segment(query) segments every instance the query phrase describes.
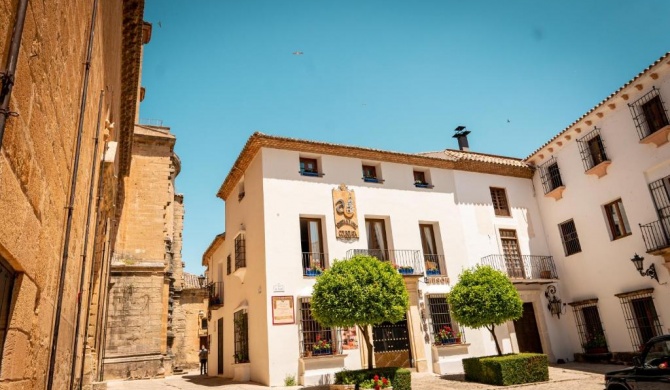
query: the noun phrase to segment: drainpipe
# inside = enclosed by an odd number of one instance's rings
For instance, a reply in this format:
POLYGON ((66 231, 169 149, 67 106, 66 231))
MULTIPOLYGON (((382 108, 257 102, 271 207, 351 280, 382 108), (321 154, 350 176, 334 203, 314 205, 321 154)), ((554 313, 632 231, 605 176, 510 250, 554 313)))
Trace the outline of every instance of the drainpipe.
MULTIPOLYGON (((78 293, 78 304, 76 317, 75 321, 74 344, 72 355, 72 362, 70 374, 70 383, 69 388, 72 389, 74 384, 74 373, 76 366, 78 348, 80 320, 82 308, 82 291, 84 287, 85 274, 87 258, 87 253, 89 237, 89 232, 95 183, 94 179, 95 177, 96 158, 98 150, 100 127, 104 90, 100 91, 98 112, 96 128, 96 134, 94 140, 94 146, 91 158, 91 178, 89 188, 89 192, 87 208, 85 234, 84 233, 82 260, 78 293)), ((91 271, 93 268, 93 264, 91 264, 91 271)))
POLYGON ((11 39, 10 48, 4 72, 0 72, 0 81, 1 85, 0 92, 0 148, 2 147, 4 132, 7 118, 10 116, 16 116, 16 113, 9 111, 9 105, 18 59, 24 24, 26 16, 26 11, 29 0, 19 0, 17 11, 17 15, 11 39))
POLYGON ((62 303, 69 252, 70 237, 72 228, 73 213, 76 191, 77 177, 81 147, 82 136, 84 128, 84 124, 88 86, 90 71, 92 51, 94 41, 95 25, 98 0, 94 0, 93 5, 87 51, 81 97, 78 129, 70 187, 70 194, 67 209, 67 219, 63 247, 62 259, 57 293, 55 317, 54 329, 52 337, 50 358, 48 368, 47 383, 46 390, 52 390, 55 370, 56 366, 56 356, 62 307, 62 303))
MULTIPOLYGON (((94 257, 89 276, 88 290, 88 294, 84 335, 84 344, 88 343, 89 331, 89 323, 93 286, 95 273, 94 266, 95 258, 97 251, 97 242, 96 238, 98 234, 98 226, 97 221, 100 217, 100 205, 104 188, 103 172, 104 166, 104 156, 100 162, 98 178, 98 187, 95 210, 98 214, 94 236, 93 251, 93 257, 94 257)), ((79 390, 82 389, 85 363, 86 357, 84 348, 82 355, 82 359, 79 377, 80 377, 79 390)), ((104 261, 104 249, 103 249, 100 262, 100 283, 102 283, 102 273, 104 261)), ((107 151, 108 145, 106 142, 104 150, 107 151)), ((100 296, 98 296, 98 300, 100 300, 100 296)), ((105 232, 106 230, 106 223, 105 225, 105 232)))
MULTIPOLYGON (((103 309, 103 315, 101 323, 102 325, 102 338, 100 343, 102 348, 101 349, 101 353, 99 375, 99 381, 103 381, 104 375, 104 360, 106 353, 106 340, 108 316, 109 296, 113 284, 110 284, 111 274, 111 264, 113 256, 111 246, 108 255, 109 259, 108 266, 105 283, 104 287, 106 292, 105 297, 103 309)), ((117 228, 116 224, 116 220, 112 220, 111 223, 113 229, 117 228)), ((111 242, 111 236, 110 239, 111 242)))

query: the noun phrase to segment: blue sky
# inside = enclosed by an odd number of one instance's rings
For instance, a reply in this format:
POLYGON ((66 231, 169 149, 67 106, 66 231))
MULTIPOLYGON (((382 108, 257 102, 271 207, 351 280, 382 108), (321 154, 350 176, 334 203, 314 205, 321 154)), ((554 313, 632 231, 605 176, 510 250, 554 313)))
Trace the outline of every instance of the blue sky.
POLYGON ((182 161, 182 171, 177 180, 177 190, 185 195, 186 210, 183 255, 187 271, 199 274, 202 254, 217 233, 224 231, 224 204, 215 194, 247 139, 255 130, 270 134, 413 153, 458 147, 452 136, 454 127, 464 124, 472 133, 469 138, 472 151, 525 157, 669 50, 666 22, 670 11, 670 2, 663 0, 460 1, 444 0, 146 0, 145 20, 153 24, 152 40, 145 48, 142 84, 148 91, 140 109, 140 118, 162 119, 177 137, 176 150, 182 161))

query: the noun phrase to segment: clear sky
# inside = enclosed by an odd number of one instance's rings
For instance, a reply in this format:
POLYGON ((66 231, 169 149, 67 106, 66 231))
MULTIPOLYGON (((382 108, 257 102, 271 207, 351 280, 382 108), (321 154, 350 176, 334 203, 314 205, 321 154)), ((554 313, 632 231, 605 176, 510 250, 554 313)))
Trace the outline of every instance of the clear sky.
POLYGON ((162 119, 177 137, 176 150, 183 162, 176 189, 185 195, 186 210, 183 255, 187 271, 200 274, 202 254, 216 234, 224 231, 224 203, 215 195, 250 134, 254 132, 413 153, 458 147, 452 136, 454 127, 464 124, 473 133, 468 137, 473 151, 524 158, 669 50, 667 22, 670 15, 670 0, 520 0, 516 1, 392 0, 146 0, 145 20, 153 24, 152 40, 145 48, 142 85, 148 90, 140 109, 140 118, 162 119))

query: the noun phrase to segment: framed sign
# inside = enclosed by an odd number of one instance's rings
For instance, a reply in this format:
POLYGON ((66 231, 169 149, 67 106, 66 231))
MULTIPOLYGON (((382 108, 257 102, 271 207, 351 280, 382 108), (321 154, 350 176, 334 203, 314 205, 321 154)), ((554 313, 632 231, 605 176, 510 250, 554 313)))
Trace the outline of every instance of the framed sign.
POLYGON ((293 296, 272 296, 272 309, 273 325, 295 324, 294 309, 294 301, 293 296))

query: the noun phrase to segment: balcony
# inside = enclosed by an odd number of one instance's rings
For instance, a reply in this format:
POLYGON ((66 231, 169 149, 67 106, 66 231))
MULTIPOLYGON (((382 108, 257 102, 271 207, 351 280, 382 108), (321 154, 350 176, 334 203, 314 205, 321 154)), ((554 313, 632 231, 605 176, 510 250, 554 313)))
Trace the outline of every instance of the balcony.
POLYGON ((423 254, 424 261, 425 265, 426 273, 427 276, 442 276, 447 274, 442 268, 444 263, 444 255, 434 254, 423 254))
POLYGON ((406 275, 424 275, 424 269, 423 260, 420 251, 416 250, 400 250, 378 249, 352 249, 347 251, 346 257, 350 258, 357 255, 365 255, 375 257, 382 261, 388 261, 398 269, 401 274, 406 275))
POLYGON ((328 261, 326 253, 310 252, 303 252, 302 256, 303 276, 314 277, 320 275, 324 269, 326 269, 328 261))
POLYGON ((510 279, 537 280, 548 280, 559 279, 552 256, 525 255, 509 256, 494 254, 481 258, 481 264, 490 266, 495 269, 504 272, 510 279))
POLYGON ((211 282, 207 287, 208 291, 209 305, 209 309, 217 309, 224 306, 223 282, 211 282))
POLYGON ((665 258, 670 256, 670 217, 666 217, 661 219, 644 225, 640 225, 640 227, 646 248, 646 252, 655 255, 660 255, 665 258))

